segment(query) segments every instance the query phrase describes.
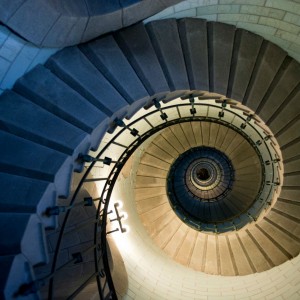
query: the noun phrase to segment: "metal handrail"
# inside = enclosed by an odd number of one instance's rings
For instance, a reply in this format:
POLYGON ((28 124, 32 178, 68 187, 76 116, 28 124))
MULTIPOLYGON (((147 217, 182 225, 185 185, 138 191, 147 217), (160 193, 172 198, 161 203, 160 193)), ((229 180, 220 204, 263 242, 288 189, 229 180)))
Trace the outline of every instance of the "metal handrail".
MULTIPOLYGON (((116 293, 111 276, 107 251, 106 227, 107 221, 108 207, 113 189, 119 174, 122 168, 128 159, 139 146, 146 140, 155 133, 165 128, 178 123, 193 121, 216 121, 227 126, 232 127, 242 135, 246 136, 243 130, 233 125, 223 121, 221 117, 214 118, 205 116, 197 116, 194 107, 201 106, 213 107, 232 114, 245 122, 247 118, 233 111, 234 107, 229 110, 223 106, 205 103, 197 103, 193 102, 191 112, 192 116, 188 117, 181 117, 179 110, 180 107, 191 106, 191 103, 178 104, 165 106, 162 108, 155 105, 157 109, 145 114, 128 124, 112 137, 112 138, 95 157, 86 170, 81 179, 70 201, 69 205, 70 209, 66 210, 59 234, 55 250, 51 270, 49 275, 42 279, 49 279, 48 295, 48 299, 53 299, 53 281, 55 273, 62 268, 57 268, 57 261, 66 225, 71 212, 78 195, 83 186, 87 182, 87 178, 95 165, 100 158, 112 144, 125 149, 117 160, 112 162, 114 165, 107 178, 104 178, 104 185, 97 208, 94 222, 94 248, 95 271, 88 280, 89 282, 92 278, 96 277, 100 298, 104 300, 103 288, 101 282, 101 277, 105 275, 106 277, 111 299, 117 299, 116 293), (150 125, 151 129, 141 134, 136 135, 136 139, 128 146, 116 142, 117 138, 123 134, 129 128, 133 128, 140 120, 144 120, 150 125), (164 113, 173 108, 177 109, 179 117, 172 120, 162 119, 165 122, 154 127, 146 117, 159 113, 161 118, 163 108, 164 113), (98 224, 101 223, 100 243, 102 252, 100 258, 97 247, 95 245, 99 244, 98 224), (102 259, 104 270, 99 270, 98 260, 102 259), (100 211, 102 211, 102 215, 100 217, 100 211)), ((260 137, 261 142, 265 144, 266 148, 271 159, 272 159, 272 154, 267 144, 266 138, 248 121, 247 125, 251 126, 260 137)), ((258 145, 250 139, 250 142, 258 154, 262 162, 264 161, 258 149, 258 145)), ((77 294, 83 289, 87 282, 84 282, 71 296, 77 294)), ((274 190, 274 186, 270 186, 268 195, 268 199, 274 190)), ((260 188, 259 196, 265 187, 265 183, 260 188)), ((275 171, 272 163, 273 173, 272 181, 274 181, 274 175, 275 171)))

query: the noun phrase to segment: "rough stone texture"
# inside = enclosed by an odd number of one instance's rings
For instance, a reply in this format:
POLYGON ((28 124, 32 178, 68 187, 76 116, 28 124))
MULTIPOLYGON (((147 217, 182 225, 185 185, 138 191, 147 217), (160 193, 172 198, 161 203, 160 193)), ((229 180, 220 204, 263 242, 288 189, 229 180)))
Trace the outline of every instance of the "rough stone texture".
POLYGON ((242 30, 237 30, 235 39, 235 43, 233 55, 232 60, 232 67, 230 76, 229 81, 229 87, 227 91, 227 96, 238 101, 242 101, 246 92, 255 64, 256 59, 260 49, 263 39, 260 37, 249 32, 242 30))
POLYGON ((191 89, 200 90, 209 90, 208 56, 207 41, 207 30, 199 30, 199 28, 206 28, 206 21, 198 19, 184 19, 179 21, 179 32, 180 36, 186 65, 187 65, 187 69, 190 87, 191 89))
POLYGON ((131 111, 129 115, 133 113, 138 109, 145 105, 149 99, 149 96, 143 84, 139 79, 115 40, 112 36, 108 36, 99 39, 91 43, 86 44, 79 48, 83 51, 83 52, 96 67, 113 85, 129 104, 134 103, 136 99, 140 99, 135 104, 131 106, 131 111))
POLYGON ((54 182, 59 195, 66 196, 68 195, 69 189, 70 178, 66 178, 71 175, 73 168, 70 157, 61 153, 43 146, 39 145, 27 140, 2 131, 1 130, 0 135, 1 144, 3 145, 1 153, 0 163, 1 169, 4 172, 21 176, 29 177, 54 182), (51 164, 46 167, 47 162, 51 161, 51 164))
POLYGON ((228 25, 224 26, 223 24, 219 23, 215 23, 211 22, 213 23, 208 23, 208 48, 209 46, 208 58, 210 71, 209 74, 210 75, 209 82, 209 90, 225 95, 227 93, 230 70, 231 61, 233 48, 233 44, 235 32, 235 27, 228 25))
POLYGON ((16 255, 20 253, 20 252, 24 254, 26 258, 30 261, 31 265, 35 265, 39 264, 48 263, 48 256, 46 248, 45 239, 45 233, 39 219, 36 215, 32 214, 4 213, 0 213, 0 227, 1 247, 0 254, 1 256, 16 255), (12 218, 16 221, 8 226, 6 226, 12 218))
POLYGON ((268 1, 258 0, 251 1, 247 0, 186 0, 167 8, 156 15, 150 18, 145 22, 165 18, 176 18, 191 17, 202 18, 211 21, 217 21, 234 25, 238 27, 251 31, 278 45, 288 52, 288 54, 300 62, 300 40, 299 36, 300 30, 299 26, 300 14, 300 2, 291 0, 272 0, 268 1))
POLYGON ((176 19, 171 19, 166 21, 156 21, 151 23, 146 27, 151 40, 153 46, 155 50, 159 61, 161 65, 171 91, 179 90, 183 90, 190 89, 183 55, 177 25, 176 19), (163 27, 159 24, 163 22, 163 27))
POLYGON ((255 67, 253 71, 253 75, 249 84, 244 98, 243 103, 249 107, 255 112, 260 103, 263 99, 268 89, 268 86, 271 84, 286 56, 285 52, 274 44, 264 41, 259 54, 255 67))
POLYGON ((35 142, 44 146, 72 156, 76 159, 79 153, 88 151, 89 147, 89 136, 81 130, 50 113, 23 97, 11 91, 7 91, 1 96, 0 107, 0 113, 1 129, 15 135, 31 141, 35 142), (44 134, 41 135, 40 128, 44 128, 44 134), (58 136, 58 131, 62 132, 58 136), (77 148, 77 151, 73 151, 77 148))
POLYGON ((71 88, 47 69, 40 65, 18 80, 14 88, 20 95, 23 95, 44 109, 72 124, 83 131, 90 134, 91 146, 92 149, 96 149, 104 133, 108 127, 108 117, 102 111, 95 110, 95 106, 87 102, 85 98, 71 88), (56 87, 49 89, 49 85, 56 87))
POLYGON ((300 79, 300 64, 293 60, 286 60, 284 64, 281 67, 280 71, 274 80, 273 84, 269 89, 260 105, 257 110, 257 112, 264 121, 267 122, 279 108, 293 92, 295 88, 299 85, 300 79))
POLYGON ((116 39, 120 47, 124 53, 134 69, 136 73, 143 83, 146 89, 150 96, 154 94, 161 93, 165 93, 169 91, 169 88, 161 67, 155 53, 149 37, 146 31, 145 27, 140 24, 134 26, 129 29, 125 29, 120 31, 116 34, 116 39))
POLYGON ((63 3, 59 3, 48 1, 33 0, 23 1, 21 0, 10 3, 10 1, 2 0, 0 4, 0 20, 15 32, 36 45, 52 47, 63 47, 73 45, 90 40, 98 36, 121 28, 133 24, 154 14, 169 6, 180 2, 180 0, 171 0, 165 1, 151 0, 142 0, 122 1, 122 4, 119 0, 106 1, 80 0, 63 3))
POLYGON ((120 115, 125 114, 128 108, 128 102, 117 92, 113 86, 98 70, 77 47, 72 47, 58 53, 49 59, 46 65, 52 72, 88 100, 101 111, 105 113, 106 115, 111 116, 118 112, 120 118, 120 115), (114 99, 114 101, 110 101, 110 99, 114 99))
POLYGON ((276 135, 281 130, 286 127, 286 125, 290 122, 287 122, 287 119, 291 121, 298 117, 300 110, 299 93, 300 95, 300 87, 297 87, 296 89, 292 91, 286 100, 284 104, 279 107, 271 118, 269 119, 268 124, 272 130, 272 132, 276 135), (276 118, 280 111, 280 116, 284 116, 281 118, 276 118))
POLYGON ((0 199, 0 211, 3 212, 35 213, 40 217, 45 227, 53 227, 56 225, 56 221, 55 217, 46 217, 45 212, 47 208, 55 205, 57 195, 53 183, 36 179, 22 177, 10 174, 0 173, 1 182, 0 199), (35 188, 31 189, 34 184, 35 188))

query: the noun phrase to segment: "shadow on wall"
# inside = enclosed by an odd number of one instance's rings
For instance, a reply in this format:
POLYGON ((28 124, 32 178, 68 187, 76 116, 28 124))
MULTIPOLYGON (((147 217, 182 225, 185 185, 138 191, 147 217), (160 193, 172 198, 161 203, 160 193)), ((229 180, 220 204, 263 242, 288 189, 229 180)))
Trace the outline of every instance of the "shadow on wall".
MULTIPOLYGON (((67 223, 61 244, 61 248, 57 260, 57 269, 66 264, 61 270, 57 271, 54 277, 53 294, 54 299, 65 299, 69 296, 95 272, 94 253, 93 245, 94 243, 94 231, 95 219, 97 208, 97 202, 92 206, 85 206, 81 205, 72 209, 67 223), (78 263, 71 262, 67 264, 66 263, 74 258, 78 253, 82 253, 78 263)), ((47 243, 49 251, 49 255, 50 263, 45 266, 40 266, 35 268, 36 277, 41 278, 48 275, 51 271, 54 254, 60 230, 64 219, 65 213, 61 213, 58 219, 58 228, 54 230, 47 230, 47 243)), ((95 276, 79 294, 75 299, 98 299, 98 291, 95 276)), ((75 202, 82 202, 85 197, 90 197, 97 198, 98 196, 95 183, 92 182, 86 185, 86 189, 80 191, 75 202)), ((57 205, 68 205, 75 189, 80 179, 81 174, 74 174, 74 178, 72 184, 72 193, 68 199, 58 199, 57 205)), ((42 299, 48 299, 48 283, 41 291, 42 299)))
POLYGON ((112 261, 110 265, 111 267, 112 273, 112 277, 116 291, 118 298, 121 299, 127 294, 128 288, 128 276, 123 259, 117 246, 113 238, 109 237, 108 238, 108 243, 110 251, 112 255, 112 261))

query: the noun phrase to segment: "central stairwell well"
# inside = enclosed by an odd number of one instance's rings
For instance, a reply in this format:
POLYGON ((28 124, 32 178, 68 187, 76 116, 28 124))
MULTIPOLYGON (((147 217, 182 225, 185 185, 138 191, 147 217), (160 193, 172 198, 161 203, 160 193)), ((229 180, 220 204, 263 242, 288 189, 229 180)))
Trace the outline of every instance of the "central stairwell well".
MULTIPOLYGON (((299 95, 300 65, 282 50, 273 44, 256 35, 229 25, 197 19, 171 19, 152 22, 145 25, 141 23, 76 47, 67 48, 52 56, 44 66, 40 65, 18 80, 12 90, 6 91, 0 96, 1 143, 0 172, 2 186, 0 194, 1 226, 0 233, 1 289, 3 297, 10 299, 15 295, 21 285, 36 280, 33 267, 49 263, 45 238, 45 228, 56 226, 56 217, 46 217, 45 211, 56 204, 57 197, 65 197, 69 195, 73 171, 79 172, 83 171, 83 162, 77 159, 80 154, 96 150, 105 132, 113 132, 115 119, 129 118, 142 107, 153 105, 153 100, 166 102, 177 97, 201 96, 203 91, 220 94, 243 103, 261 117, 276 137, 283 155, 284 176, 281 194, 275 205, 262 222, 270 232, 276 232, 279 241, 272 239, 266 229, 260 232, 260 238, 275 246, 289 259, 298 255, 299 251, 299 153, 299 95)), ((38 297, 37 291, 32 290, 27 299, 38 297)), ((267 259, 265 252, 260 249, 260 254, 267 259)))

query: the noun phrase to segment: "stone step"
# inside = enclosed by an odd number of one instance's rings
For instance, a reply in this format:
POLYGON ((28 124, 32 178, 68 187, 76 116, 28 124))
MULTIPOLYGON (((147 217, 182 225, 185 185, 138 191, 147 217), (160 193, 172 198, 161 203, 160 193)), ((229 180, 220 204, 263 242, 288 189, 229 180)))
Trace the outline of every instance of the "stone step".
POLYGON ((242 241, 242 240, 238 233, 234 233, 236 234, 230 235, 228 237, 229 241, 233 254, 234 260, 233 260, 236 265, 237 269, 239 275, 244 275, 255 272, 255 268, 250 258, 246 248, 242 241))
POLYGON ((130 111, 128 112, 129 116, 135 113, 137 110, 146 105, 149 100, 149 95, 139 78, 118 45, 113 36, 109 35, 109 36, 102 37, 90 43, 79 46, 79 48, 88 58, 91 62, 105 77, 115 88, 130 105, 130 111))
POLYGON ((151 41, 143 24, 140 23, 129 28, 118 31, 115 35, 116 40, 126 57, 135 71, 135 72, 145 87, 147 91, 150 96, 159 95, 164 95, 169 92, 169 87, 152 45, 151 41))
MULTIPOLYGON (((229 156, 231 160, 235 160, 235 158, 238 158, 242 155, 240 154, 244 154, 244 156, 249 156, 253 155, 253 151, 251 146, 249 144, 245 139, 241 140, 240 141, 240 144, 239 142, 236 148, 232 148, 230 149, 231 151, 229 154, 227 151, 228 158, 229 156)), ((239 137, 238 135, 236 138, 236 139, 240 139, 239 137)))
MULTIPOLYGON (((1 267, 0 278, 0 299, 13 299, 17 297, 20 299, 24 299, 25 297, 20 296, 16 296, 18 293, 20 287, 24 284, 28 284, 35 280, 35 279, 31 265, 27 258, 22 254, 14 255, 0 256, 0 263, 1 267)), ((28 295, 27 294, 26 299, 31 300, 37 300, 37 295, 33 293, 28 295)))
POLYGON ((297 157, 294 159, 284 163, 284 173, 286 174, 293 173, 299 171, 300 171, 300 159, 297 157))
POLYGON ((180 144, 184 149, 185 151, 189 150, 191 146, 187 137, 181 125, 182 124, 177 124, 172 126, 171 125, 170 129, 180 144))
POLYGON ((266 93, 282 64, 286 56, 286 52, 277 46, 265 40, 264 40, 260 49, 251 78, 251 79, 242 103, 246 105, 254 111, 258 108, 266 93))
POLYGON ((224 24, 216 22, 209 22, 207 27, 208 33, 208 49, 209 77, 209 91, 221 94, 226 95, 228 87, 232 54, 233 50, 234 40, 236 28, 232 25, 224 24))
POLYGON ((232 152, 229 154, 228 155, 232 161, 234 161, 237 166, 241 160, 242 161, 243 161, 245 157, 254 157, 256 154, 255 150, 252 147, 245 139, 242 143, 240 143, 236 149, 232 149, 232 152))
POLYGON ((216 144, 218 136, 219 128, 220 130, 220 125, 216 123, 211 123, 210 125, 209 138, 208 142, 208 146, 214 148, 216 144))
POLYGON ((196 241, 197 235, 197 231, 189 229, 188 230, 183 242, 181 244, 179 248, 175 257, 175 260, 180 263, 184 265, 189 265, 196 241))
POLYGON ((146 165, 156 167, 156 168, 168 171, 170 166, 170 163, 152 155, 153 154, 145 153, 142 158, 140 162, 146 165))
POLYGON ((152 44, 169 86, 171 91, 190 90, 190 88, 184 58, 181 45, 176 19, 167 19, 150 22, 146 26, 146 28, 150 38, 152 44))
POLYGON ((232 275, 230 276, 238 275, 237 272, 236 264, 237 263, 233 262, 234 257, 233 256, 233 252, 231 246, 229 242, 228 236, 219 235, 218 238, 219 259, 220 261, 220 271, 221 275, 232 275))
POLYGON ((171 143, 171 142, 167 140, 162 136, 164 135, 159 135, 154 139, 152 143, 156 145, 158 147, 162 149, 168 153, 171 156, 175 159, 178 157, 179 153, 176 149, 171 143))
POLYGON ((252 264, 257 272, 261 272, 266 270, 272 267, 272 263, 267 260, 264 252, 262 252, 260 247, 256 240, 254 239, 252 234, 247 230, 245 231, 240 231, 238 234, 240 238, 244 248, 245 249, 249 259, 252 264))
POLYGON ((285 186, 287 187, 282 187, 282 189, 280 195, 281 198, 294 201, 299 201, 300 197, 300 190, 294 187, 289 187, 285 186))
POLYGON ((229 130, 230 130, 229 127, 224 126, 220 126, 220 130, 218 132, 217 139, 216 137, 215 147, 220 150, 222 146, 225 141, 225 139, 229 130))
POLYGON ((178 139, 174 133, 170 128, 166 128, 161 134, 164 139, 167 140, 170 145, 175 149, 177 153, 181 154, 181 153, 185 152, 185 149, 178 139))
POLYGON ((189 230, 189 227, 183 223, 181 222, 180 226, 179 227, 173 235, 166 245, 165 244, 164 250, 170 257, 175 258, 189 230))
POLYGON ((163 204, 168 203, 168 197, 165 194, 141 200, 140 199, 137 203, 137 207, 138 213, 143 213, 148 211, 154 208, 163 204))
POLYGON ((269 126, 273 133, 275 135, 283 129, 287 124, 287 120, 291 121, 298 117, 300 109, 300 104, 298 100, 300 96, 300 84, 298 84, 295 88, 285 99, 285 100, 270 118, 268 119, 267 124, 269 126))
POLYGON ((202 141, 204 146, 207 145, 208 145, 209 139, 209 135, 211 123, 209 122, 203 122, 202 124, 201 122, 202 136, 202 141))
POLYGON ((203 272, 205 267, 205 257, 207 241, 208 235, 203 234, 199 232, 198 232, 195 243, 194 247, 189 264, 190 267, 196 270, 201 271, 203 272))
POLYGON ((48 60, 45 66, 53 72, 58 77, 80 94, 105 114, 114 119, 115 117, 122 118, 127 115, 128 107, 128 103, 115 89, 99 71, 77 47, 72 47, 57 53, 48 60), (114 101, 108 101, 108 99, 114 99, 114 101))
POLYGON ((264 97, 257 108, 256 112, 266 123, 286 100, 290 94, 299 83, 300 81, 300 64, 291 58, 287 57, 282 64, 271 84, 264 97))
MULTIPOLYGON (((247 171, 249 167, 253 167, 253 161, 256 164, 258 164, 258 160, 254 158, 258 157, 256 155, 255 153, 254 155, 243 159, 241 158, 240 162, 235 159, 236 164, 235 166, 235 170, 238 171, 243 169, 247 169, 247 171)), ((247 172, 248 174, 248 171, 247 172)))
POLYGON ((0 213, 0 245, 1 243, 0 252, 0 256, 4 256, 17 255, 21 253, 27 258, 31 265, 44 264, 48 262, 48 255, 46 245, 45 234, 44 229, 40 220, 35 214, 28 214, 22 213, 22 214, 11 212, 13 213, 0 213), (11 222, 12 218, 15 222, 11 222))
POLYGON ((190 146, 190 148, 196 147, 197 146, 196 137, 195 139, 195 134, 192 128, 191 122, 183 122, 185 123, 180 123, 181 128, 184 133, 185 136, 190 146))
POLYGON ((299 115, 298 117, 294 119, 289 122, 287 122, 287 124, 280 132, 276 134, 276 137, 279 144, 283 147, 288 147, 289 145, 294 143, 298 141, 299 139, 298 132, 299 134, 299 128, 300 120, 299 115))
POLYGON ((219 263, 217 249, 216 235, 208 235, 207 238, 206 248, 205 255, 205 265, 204 272, 209 273, 207 274, 212 274, 214 275, 219 273, 219 263))
POLYGON ((146 153, 147 153, 155 157, 160 159, 161 160, 170 164, 174 161, 174 157, 172 156, 162 148, 161 148, 157 146, 153 143, 151 143, 147 148, 146 153))
POLYGON ((157 188, 157 187, 153 188, 145 188, 135 189, 135 191, 136 201, 140 201, 140 200, 152 198, 156 196, 166 195, 164 194, 166 194, 165 189, 166 188, 161 187, 157 188))
POLYGON ((43 66, 39 65, 17 81, 14 87, 14 90, 46 110, 84 131, 90 134, 91 146, 92 150, 96 150, 104 134, 108 128, 108 123, 109 117, 78 93, 47 69, 43 66), (56 88, 49 88, 49 86, 54 87, 56 88))
MULTIPOLYGON (((268 240, 267 243, 271 242, 274 246, 271 247, 277 246, 277 250, 274 251, 280 253, 277 258, 278 260, 280 255, 282 261, 284 256, 286 261, 286 259, 290 259, 293 257, 292 254, 287 251, 283 246, 280 241, 276 240, 276 236, 273 236, 268 233, 265 229, 265 223, 263 222, 260 224, 255 224, 255 227, 261 231, 261 233, 265 236, 263 241, 268 240)), ((271 254, 272 257, 272 251, 270 254, 271 254)))
POLYGON ((189 18, 186 18, 178 20, 178 27, 186 68, 187 73, 191 90, 202 90, 209 91, 209 72, 208 59, 207 32, 206 28, 207 24, 206 20, 189 18))
POLYGON ((51 182, 55 184, 57 195, 67 197, 69 193, 70 183, 73 167, 71 157, 43 146, 5 132, 0 131, 1 151, 0 162, 1 172, 51 182))
POLYGON ((289 229, 286 229, 282 223, 278 224, 277 221, 276 216, 273 215, 265 217, 260 223, 259 226, 262 227, 267 234, 272 237, 273 240, 280 242, 281 247, 288 253, 293 257, 294 257, 299 254, 298 248, 299 246, 299 240, 298 236, 296 241, 294 236, 291 232, 290 234, 289 229))
POLYGON ((45 47, 56 48, 61 48, 89 41, 101 35, 111 32, 138 22, 152 16, 170 6, 180 2, 180 0, 156 1, 149 5, 148 1, 134 0, 126 0, 96 1, 90 0, 84 1, 77 1, 60 5, 56 3, 48 2, 30 1, 28 4, 25 0, 20 0, 15 3, 5 2, 5 9, 1 9, 0 16, 1 21, 11 28, 13 32, 17 32, 25 39, 36 45, 45 47), (39 11, 39 17, 35 16, 35 11, 39 11))
POLYGON ((274 267, 274 266, 279 265, 286 261, 287 258, 285 254, 278 248, 277 244, 275 244, 256 226, 251 228, 247 231, 251 234, 252 238, 270 265, 274 267))
POLYGON ((235 100, 242 102, 244 98, 245 94, 251 78, 252 74, 263 40, 263 38, 257 35, 247 31, 239 29, 237 29, 234 42, 233 54, 232 58, 230 74, 229 83, 228 85, 227 96, 235 100))
POLYGON ((170 206, 169 203, 166 202, 149 210, 140 214, 140 217, 143 223, 155 223, 157 219, 165 214, 170 210, 170 206))
POLYGON ((10 213, 15 212, 22 214, 34 213, 38 215, 44 226, 52 228, 56 226, 57 221, 55 216, 49 217, 45 215, 46 208, 55 206, 57 197, 54 184, 49 182, 27 177, 23 177, 5 173, 0 173, 1 190, 0 191, 0 212, 10 213))
POLYGON ((160 187, 165 186, 165 179, 153 177, 143 176, 139 176, 139 174, 136 178, 136 186, 137 188, 148 187, 160 187))
POLYGON ((167 171, 165 170, 159 169, 155 167, 142 164, 141 162, 139 165, 139 167, 137 173, 137 175, 152 176, 157 178, 161 178, 165 179, 167 176, 167 171))
POLYGON ((299 155, 299 151, 298 150, 300 146, 300 140, 298 139, 295 140, 287 144, 286 145, 281 147, 281 151, 283 156, 283 161, 285 161, 289 159, 292 159, 298 156, 299 155))
MULTIPOLYGON (((241 147, 244 143, 246 149, 250 148, 250 145, 247 143, 246 142, 244 137, 239 134, 236 134, 233 139, 232 139, 230 144, 226 149, 224 152, 228 157, 232 159, 234 157, 234 153, 242 151, 241 147)), ((246 153, 243 154, 246 156, 246 153)))
POLYGON ((71 156, 74 162, 74 168, 79 171, 83 169, 83 164, 77 160, 79 153, 84 153, 88 152, 90 145, 89 137, 86 133, 45 110, 21 96, 11 91, 7 91, 2 94, 0 105, 0 113, 1 129, 15 135, 34 142, 44 146, 71 156))
MULTIPOLYGON (((156 233, 153 234, 154 240, 154 241, 157 245, 163 249, 166 247, 182 224, 182 223, 177 216, 174 216, 170 221, 168 224, 168 226, 162 226, 162 229, 158 230, 158 231, 154 229, 152 230, 156 233)), ((157 222, 159 219, 155 221, 157 222)))
POLYGON ((201 123, 199 122, 191 122, 192 129, 194 134, 196 145, 197 146, 202 146, 203 144, 202 131, 201 127, 201 123))

